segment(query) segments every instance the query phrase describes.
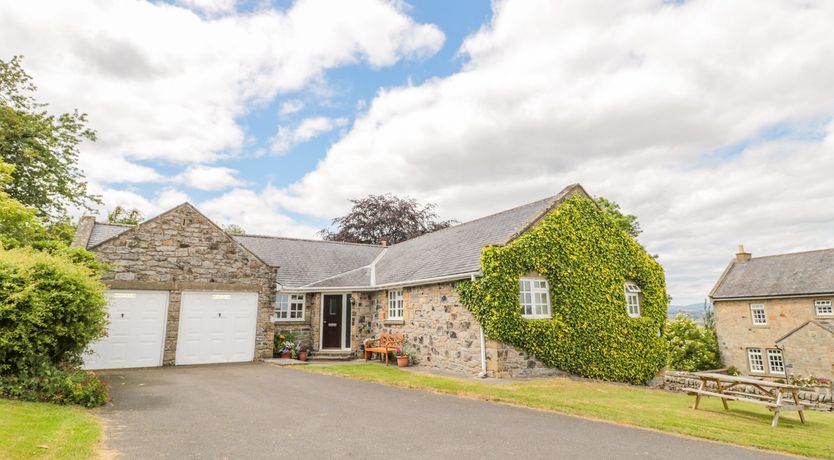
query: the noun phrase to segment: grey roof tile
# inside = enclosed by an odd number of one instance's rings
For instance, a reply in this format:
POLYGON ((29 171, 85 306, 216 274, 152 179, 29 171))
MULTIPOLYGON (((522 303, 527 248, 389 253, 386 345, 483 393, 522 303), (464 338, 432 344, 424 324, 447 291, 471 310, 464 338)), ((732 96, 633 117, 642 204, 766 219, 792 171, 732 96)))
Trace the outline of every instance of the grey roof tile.
POLYGON ((279 283, 288 288, 295 288, 369 265, 383 249, 381 246, 346 243, 275 237, 243 235, 237 235, 233 237, 240 243, 270 265, 279 267, 277 277, 279 283))
POLYGON ((823 293, 834 293, 834 249, 821 250, 753 258, 745 263, 733 263, 712 294, 713 299, 801 295, 823 293))
POLYGON ((90 238, 87 244, 88 248, 95 246, 132 228, 132 225, 101 223, 96 222, 93 227, 90 238))

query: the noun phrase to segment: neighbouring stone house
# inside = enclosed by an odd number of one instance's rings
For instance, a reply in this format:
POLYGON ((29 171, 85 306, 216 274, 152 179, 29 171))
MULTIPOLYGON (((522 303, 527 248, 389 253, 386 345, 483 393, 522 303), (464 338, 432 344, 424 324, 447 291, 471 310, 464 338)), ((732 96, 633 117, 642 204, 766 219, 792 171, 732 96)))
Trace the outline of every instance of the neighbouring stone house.
MULTIPOLYGON (((136 226, 105 224, 84 217, 73 244, 87 248, 112 267, 108 278, 111 326, 109 336, 94 347, 94 355, 86 360, 89 368, 153 366, 160 365, 243 361, 271 357, 273 333, 290 330, 316 355, 357 357, 364 340, 384 333, 404 333, 408 345, 419 365, 471 375, 481 374, 498 377, 551 375, 560 372, 541 363, 525 351, 485 338, 480 325, 460 301, 456 283, 480 276, 482 251, 486 246, 505 245, 532 227, 572 195, 588 196, 580 185, 572 185, 555 196, 389 246, 356 244, 265 236, 226 234, 190 204, 184 204, 136 226)), ((536 277, 537 299, 547 303, 535 307, 549 312, 551 291, 545 277, 536 277)), ((613 305, 627 322, 635 307, 623 291, 623 300, 613 305)), ((537 311, 536 319, 544 317, 545 311, 537 311)))
POLYGON ((834 300, 834 249, 829 249, 752 258, 741 246, 739 251, 720 277, 710 294, 714 307, 720 351, 725 365, 733 366, 746 373, 774 378, 785 378, 786 374, 832 378, 834 374, 834 310, 831 305, 834 300))

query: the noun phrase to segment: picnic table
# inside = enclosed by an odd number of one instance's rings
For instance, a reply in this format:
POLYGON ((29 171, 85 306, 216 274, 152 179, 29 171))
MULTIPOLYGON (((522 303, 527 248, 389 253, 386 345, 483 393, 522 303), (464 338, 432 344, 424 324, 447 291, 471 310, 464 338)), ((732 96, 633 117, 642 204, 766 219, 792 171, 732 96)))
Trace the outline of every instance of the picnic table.
POLYGON ((725 410, 729 409, 727 400, 735 400, 764 405, 774 412, 771 426, 776 428, 781 412, 786 411, 798 411, 801 423, 806 423, 804 414, 805 406, 799 403, 798 393, 802 388, 798 386, 762 380, 746 377, 742 377, 707 372, 691 373, 690 377, 701 380, 698 390, 689 390, 688 394, 696 396, 693 408, 697 410, 702 396, 709 396, 721 398, 725 410), (761 394, 749 393, 732 389, 739 385, 747 385, 752 386, 759 390, 761 394), (706 389, 709 382, 714 384, 715 388, 706 389), (792 395, 792 403, 787 399, 786 394, 792 395))

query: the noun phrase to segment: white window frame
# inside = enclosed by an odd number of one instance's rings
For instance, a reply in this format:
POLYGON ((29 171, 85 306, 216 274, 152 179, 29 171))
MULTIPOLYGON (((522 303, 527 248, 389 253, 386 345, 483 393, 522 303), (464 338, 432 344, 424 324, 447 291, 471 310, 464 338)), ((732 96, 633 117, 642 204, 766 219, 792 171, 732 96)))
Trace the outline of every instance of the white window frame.
POLYGON ((521 311, 523 317, 533 319, 549 319, 552 317, 551 312, 551 302, 550 297, 549 284, 546 279, 539 277, 521 277, 519 282, 521 311))
POLYGON ((387 320, 403 320, 404 308, 403 298, 404 298, 402 289, 388 290, 388 309, 387 320))
POLYGON ((749 305, 751 316, 751 321, 754 326, 764 326, 768 324, 766 311, 765 304, 751 304, 749 305), (756 313, 760 311, 761 313, 761 317, 758 317, 756 313))
POLYGON ((276 297, 275 310, 275 316, 278 321, 304 321, 306 300, 306 294, 277 293, 276 297))
POLYGON ((748 361, 749 367, 751 373, 765 373, 765 360, 764 355, 762 349, 757 347, 747 348, 748 361))
POLYGON ((640 293, 642 292, 637 284, 629 281, 625 283, 624 288, 626 303, 626 310, 629 317, 633 318, 637 318, 641 317, 640 293))
POLYGON ((774 374, 784 374, 785 370, 784 362, 782 353, 782 349, 770 348, 766 350, 767 356, 767 362, 769 373, 774 374))
POLYGON ((834 307, 832 307, 832 300, 815 300, 815 312, 817 316, 834 316, 834 307))

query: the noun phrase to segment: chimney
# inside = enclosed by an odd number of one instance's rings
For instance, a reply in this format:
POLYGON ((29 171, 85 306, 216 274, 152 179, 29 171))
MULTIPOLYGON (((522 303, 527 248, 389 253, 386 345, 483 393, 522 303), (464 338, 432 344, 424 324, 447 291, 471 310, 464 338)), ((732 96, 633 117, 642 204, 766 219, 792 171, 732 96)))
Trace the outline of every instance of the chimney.
POLYGON ((735 257, 735 262, 738 263, 744 263, 748 262, 751 258, 752 257, 751 253, 747 252, 745 252, 744 246, 740 244, 738 248, 738 252, 735 257))
POLYGON ((73 242, 71 243, 71 247, 75 247, 86 248, 95 224, 95 216, 90 215, 86 215, 81 217, 78 224, 73 242))
POLYGON ((379 245, 383 247, 387 247, 388 245, 388 240, 383 238, 379 240, 379 245))

